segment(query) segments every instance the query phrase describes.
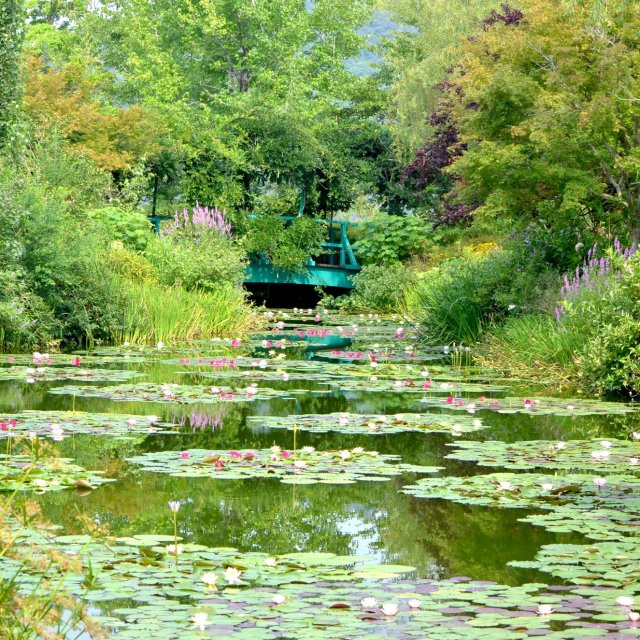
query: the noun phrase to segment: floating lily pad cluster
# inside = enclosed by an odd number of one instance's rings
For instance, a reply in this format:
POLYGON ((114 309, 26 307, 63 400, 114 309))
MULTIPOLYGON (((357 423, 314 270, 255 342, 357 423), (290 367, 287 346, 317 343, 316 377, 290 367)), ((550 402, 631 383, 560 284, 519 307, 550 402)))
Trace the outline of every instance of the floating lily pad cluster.
POLYGON ((145 375, 136 371, 109 369, 101 369, 97 368, 87 369, 71 366, 47 367, 32 367, 12 366, 0 368, 0 380, 23 380, 29 382, 46 382, 62 380, 75 380, 109 382, 117 382, 130 380, 145 375))
POLYGON ((349 434, 387 434, 408 432, 433 433, 437 432, 450 433, 455 436, 476 431, 485 428, 481 420, 470 416, 459 416, 447 414, 430 414, 400 413, 392 415, 386 415, 339 413, 319 414, 295 415, 283 417, 279 416, 257 416, 248 418, 247 423, 257 427, 295 429, 318 433, 333 431, 349 434))
POLYGON ((437 397, 425 397, 420 401, 427 406, 435 406, 455 410, 465 410, 471 412, 482 410, 492 411, 503 414, 520 414, 549 416, 620 415, 635 412, 637 407, 619 402, 609 402, 590 399, 566 399, 542 397, 526 398, 507 397, 503 398, 489 398, 482 396, 474 398, 462 398, 453 393, 445 398, 437 397))
POLYGON ((62 353, 47 354, 35 356, 28 354, 15 354, 2 356, 1 364, 30 367, 70 366, 79 367, 92 366, 119 363, 131 363, 133 364, 148 361, 148 358, 133 352, 114 355, 85 355, 62 353))
MULTIPOLYGON (((431 393, 443 394, 464 393, 499 393, 505 391, 506 387, 497 385, 472 383, 459 381, 449 382, 435 382, 406 378, 398 380, 377 379, 359 380, 348 379, 331 383, 333 387, 342 391, 360 391, 394 393, 420 393, 424 394, 431 393)), ((439 398, 431 403, 436 406, 443 406, 443 400, 439 398)))
POLYGON ((640 441, 598 440, 565 441, 564 442, 528 441, 509 443, 498 441, 475 442, 469 441, 456 443, 457 450, 446 457, 453 459, 476 462, 482 466, 510 469, 526 469, 541 468, 571 470, 587 470, 599 473, 640 473, 640 441))
POLYGON ((109 481, 101 476, 101 472, 95 471, 89 471, 73 463, 71 459, 65 458, 54 458, 36 459, 26 455, 13 455, 1 454, 0 459, 0 492, 7 492, 32 490, 42 493, 72 488, 83 490, 89 490, 109 481))
MULTIPOLYGON (((90 561, 94 578, 89 586, 81 575, 69 574, 64 581, 67 588, 102 610, 101 621, 112 629, 113 637, 128 640, 152 637, 166 640, 179 637, 188 639, 230 637, 239 640, 304 637, 319 640, 342 638, 392 638, 441 637, 464 640, 516 640, 536 636, 557 640, 581 637, 618 638, 618 632, 630 630, 616 599, 616 590, 586 592, 534 584, 512 587, 486 582, 473 582, 465 578, 437 581, 403 579, 413 568, 393 565, 365 565, 362 558, 324 553, 292 553, 272 557, 259 553, 241 553, 232 548, 210 548, 200 545, 174 543, 173 536, 139 535, 96 543, 84 536, 65 536, 41 540, 55 549, 83 557, 85 565, 90 561)), ((20 572, 16 586, 27 594, 38 586, 40 576, 36 573, 20 572)), ((0 576, 13 576, 16 570, 10 561, 0 564, 0 576)))
POLYGON ((104 398, 117 401, 136 402, 158 402, 180 404, 242 402, 257 400, 267 400, 275 398, 291 398, 293 394, 307 393, 307 390, 278 390, 252 386, 236 388, 227 387, 148 383, 138 383, 140 384, 109 386, 67 386, 51 389, 49 393, 104 398))
POLYGON ((66 436, 82 434, 108 436, 118 440, 124 440, 140 434, 160 433, 165 434, 178 432, 172 430, 170 425, 162 424, 158 416, 147 416, 120 414, 91 413, 75 411, 43 411, 27 410, 16 414, 0 415, 0 439, 16 435, 34 434, 40 437, 46 437, 58 441, 63 440, 66 436))
POLYGON ((293 452, 274 447, 272 449, 254 451, 250 450, 210 451, 195 449, 180 452, 170 451, 152 452, 129 458, 130 462, 141 465, 143 470, 183 477, 202 477, 227 480, 258 478, 277 478, 282 482, 290 484, 349 484, 358 481, 383 481, 395 476, 407 473, 435 473, 442 468, 404 464, 398 464, 399 456, 378 454, 374 451, 366 451, 360 448, 340 451, 316 451, 311 447, 293 452))

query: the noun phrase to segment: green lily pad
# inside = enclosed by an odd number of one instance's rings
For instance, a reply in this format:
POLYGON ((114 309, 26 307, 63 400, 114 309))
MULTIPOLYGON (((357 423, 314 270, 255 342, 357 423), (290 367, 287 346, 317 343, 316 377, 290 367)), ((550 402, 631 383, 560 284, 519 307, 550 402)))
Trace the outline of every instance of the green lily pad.
POLYGON ((357 481, 374 479, 387 480, 391 477, 407 473, 435 473, 442 468, 402 464, 398 464, 399 456, 379 454, 375 452, 358 449, 339 451, 314 451, 312 447, 294 452, 282 451, 278 446, 270 450, 209 451, 192 449, 182 452, 168 451, 152 452, 129 458, 129 461, 142 466, 143 470, 183 477, 201 477, 220 479, 277 478, 282 482, 304 484, 319 482, 331 484, 352 483, 357 481))
POLYGON ((125 381, 145 375, 136 371, 108 369, 71 367, 62 366, 56 367, 32 367, 12 366, 0 368, 0 380, 22 380, 26 382, 48 382, 62 380, 72 380, 114 382, 125 381))

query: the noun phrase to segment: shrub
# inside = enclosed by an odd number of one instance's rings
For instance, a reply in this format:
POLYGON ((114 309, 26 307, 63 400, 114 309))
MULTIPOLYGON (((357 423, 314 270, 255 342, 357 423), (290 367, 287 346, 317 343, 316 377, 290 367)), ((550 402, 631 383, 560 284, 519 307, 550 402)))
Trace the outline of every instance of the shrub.
POLYGON ((168 286, 181 286, 190 291, 197 290, 213 292, 222 287, 231 286, 239 287, 243 281, 246 269, 246 262, 243 254, 231 234, 231 229, 223 214, 216 209, 212 210, 196 206, 191 213, 186 210, 180 214, 176 214, 173 221, 164 228, 160 237, 154 236, 148 244, 145 255, 157 270, 161 284, 168 286))
POLYGON ((326 234, 326 226, 306 216, 297 217, 290 221, 284 220, 276 215, 260 215, 245 221, 246 231, 243 239, 246 253, 264 258, 277 269, 293 271, 303 271, 306 267, 310 258, 321 254, 326 234))
POLYGON ((383 312, 397 312, 405 308, 405 291, 412 282, 414 277, 411 271, 401 265, 382 266, 378 265, 367 265, 353 278, 354 289, 342 307, 357 310, 367 310, 383 312))
POLYGON ((541 301, 554 277, 552 273, 535 264, 520 263, 515 254, 508 250, 494 251, 486 256, 469 255, 447 261, 438 269, 427 273, 418 293, 419 306, 421 310, 421 331, 428 339, 438 342, 475 342, 486 327, 512 314, 532 309, 541 301))
POLYGON ((116 241, 112 243, 108 253, 108 259, 110 267, 114 273, 122 277, 127 280, 153 282, 157 282, 159 278, 157 269, 146 257, 142 255, 124 247, 121 243, 116 241))
POLYGON ((106 229, 108 236, 112 239, 120 242, 129 250, 143 252, 152 234, 152 228, 146 215, 138 211, 125 210, 115 207, 105 207, 89 211, 88 216, 106 229))
POLYGON ((387 264, 400 262, 408 259, 424 247, 429 228, 423 220, 417 217, 409 216, 397 216, 384 213, 379 213, 367 221, 362 223, 357 232, 357 239, 354 245, 354 250, 361 261, 366 264, 387 264))

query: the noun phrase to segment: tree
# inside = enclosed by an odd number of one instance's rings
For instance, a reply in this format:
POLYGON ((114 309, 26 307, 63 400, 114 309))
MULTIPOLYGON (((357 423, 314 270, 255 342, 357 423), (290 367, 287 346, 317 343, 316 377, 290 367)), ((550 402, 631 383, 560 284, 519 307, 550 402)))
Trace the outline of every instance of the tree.
POLYGON ((168 0, 120 0, 85 12, 74 28, 92 63, 92 73, 109 76, 102 93, 113 107, 137 105, 163 115, 171 129, 175 145, 183 150, 182 190, 186 198, 233 208, 250 208, 257 195, 283 186, 306 190, 308 211, 324 211, 347 207, 356 193, 383 187, 377 160, 386 159, 390 141, 379 115, 383 102, 381 89, 368 79, 352 75, 344 61, 358 55, 366 40, 358 31, 371 16, 371 0, 318 0, 311 5, 303 0, 253 0, 198 0, 175 2, 168 0), (94 71, 99 59, 101 71, 94 71))
POLYGON ((23 22, 23 8, 21 0, 4 0, 0 7, 0 148, 6 145, 10 140, 12 125, 18 110, 19 94, 19 60, 21 43, 24 35, 23 22))
MULTIPOLYGON (((546 228, 572 229, 577 241, 584 231, 616 233, 625 230, 636 239, 640 234, 640 19, 637 2, 611 2, 602 14, 602 4, 596 0, 580 3, 545 0, 521 0, 519 19, 493 19, 484 23, 476 35, 464 42, 447 84, 446 98, 462 144, 467 149, 443 171, 456 180, 450 197, 463 204, 481 203, 475 214, 479 219, 499 221, 506 226, 532 223, 546 228)), ((503 5, 502 18, 514 9, 503 5)))

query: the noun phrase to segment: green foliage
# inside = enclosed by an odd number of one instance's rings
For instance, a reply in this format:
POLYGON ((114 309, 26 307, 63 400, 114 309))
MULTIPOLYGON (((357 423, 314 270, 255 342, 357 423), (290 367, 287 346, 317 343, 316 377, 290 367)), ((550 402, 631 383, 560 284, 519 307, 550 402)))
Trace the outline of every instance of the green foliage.
POLYGON ((585 388, 601 394, 614 393, 622 393, 636 395, 640 392, 640 261, 636 257, 627 264, 623 277, 617 286, 608 289, 603 298, 598 297, 594 305, 584 305, 570 313, 574 316, 580 314, 584 319, 585 323, 590 319, 595 325, 591 332, 591 337, 582 352, 579 360, 580 378, 585 388))
POLYGON ((12 127, 18 111, 19 85, 19 60, 22 41, 24 36, 23 19, 23 0, 5 0, 0 7, 0 148, 10 142, 12 127))
POLYGON ((506 224, 534 222, 555 229, 576 228, 578 241, 582 232, 606 228, 637 236, 640 225, 640 206, 634 186, 640 177, 637 130, 640 112, 638 75, 634 72, 640 61, 637 3, 608 3, 601 20, 594 8, 603 3, 592 0, 581 4, 540 0, 525 0, 518 5, 525 19, 508 23, 497 21, 463 43, 460 53, 460 67, 451 76, 444 106, 451 114, 466 150, 447 170, 458 180, 451 195, 464 203, 481 205, 474 214, 483 222, 497 219, 506 224))
POLYGON ((424 220, 411 216, 400 216, 378 213, 358 227, 358 236, 353 248, 360 260, 367 264, 373 264, 377 265, 397 263, 412 257, 424 246, 429 229, 424 220))
POLYGON ((146 257, 156 269, 161 283, 166 286, 181 286, 189 291, 198 290, 212 292, 228 286, 237 287, 243 282, 246 266, 244 256, 232 239, 215 232, 203 234, 198 244, 191 239, 174 234, 164 237, 152 236, 146 247, 146 257))
POLYGON ((126 280, 152 283, 157 282, 159 278, 157 269, 145 256, 124 247, 118 242, 112 243, 108 253, 108 259, 110 267, 114 273, 126 280))
POLYGON ((258 215, 247 219, 244 246, 247 253, 266 258, 276 269, 295 271, 304 270, 308 263, 310 257, 319 255, 327 233, 325 224, 305 216, 297 217, 292 220, 281 220, 277 214, 258 215))
POLYGON ((141 252, 145 249, 151 234, 152 229, 147 216, 140 212, 121 209, 116 207, 105 207, 88 212, 88 217, 105 227, 109 236, 129 249, 141 252))
POLYGON ((412 271, 399 264, 391 265, 367 265, 363 267, 362 271, 353 277, 354 289, 350 296, 346 298, 342 308, 358 310, 366 310, 384 312, 401 312, 405 306, 405 291, 411 284, 414 278, 412 271))
POLYGON ((421 330, 426 337, 437 342, 475 342, 483 331, 492 323, 512 312, 516 313, 529 308, 538 303, 546 291, 547 277, 544 264, 522 262, 517 254, 509 250, 495 251, 486 257, 465 256, 445 262, 440 268, 427 273, 417 294, 421 311, 421 330))
POLYGON ((255 315, 247 304, 245 293, 236 286, 219 285, 212 292, 200 291, 189 292, 179 287, 168 288, 148 282, 122 281, 121 285, 126 299, 126 313, 124 327, 117 337, 118 342, 144 343, 175 342, 180 340, 205 339, 216 337, 235 337, 242 335, 255 326, 255 315))

